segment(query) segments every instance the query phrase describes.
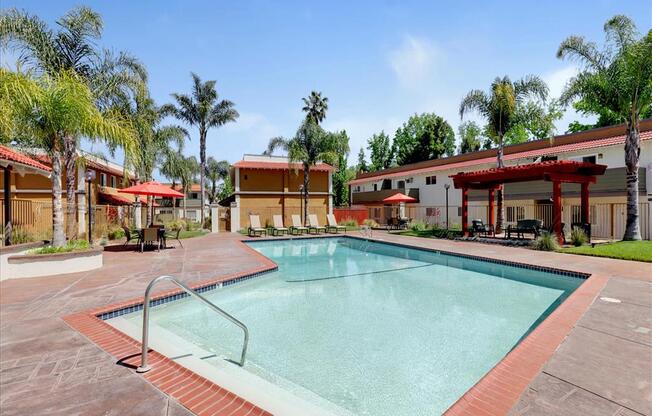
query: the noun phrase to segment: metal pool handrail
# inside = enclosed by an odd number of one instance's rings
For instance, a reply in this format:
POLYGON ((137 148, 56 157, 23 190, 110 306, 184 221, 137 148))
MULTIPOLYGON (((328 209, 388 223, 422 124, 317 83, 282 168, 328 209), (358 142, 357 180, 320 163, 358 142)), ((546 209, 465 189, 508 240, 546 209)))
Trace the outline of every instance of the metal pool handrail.
POLYGON ((247 350, 249 337, 249 332, 247 326, 228 313, 212 303, 201 295, 170 275, 163 275, 156 278, 150 282, 146 289, 144 297, 143 314, 142 346, 141 359, 141 365, 135 370, 140 373, 148 372, 151 368, 148 364, 149 317, 150 301, 151 292, 154 286, 160 281, 167 280, 173 283, 182 289, 191 296, 201 301, 214 311, 242 329, 244 333, 244 341, 240 361, 237 365, 243 366, 245 362, 245 358, 247 350))

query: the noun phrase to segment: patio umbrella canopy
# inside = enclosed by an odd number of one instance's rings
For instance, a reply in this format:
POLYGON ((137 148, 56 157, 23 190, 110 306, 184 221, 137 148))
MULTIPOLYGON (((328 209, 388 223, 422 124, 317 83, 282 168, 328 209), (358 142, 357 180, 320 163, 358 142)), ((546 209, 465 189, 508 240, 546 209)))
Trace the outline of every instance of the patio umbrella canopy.
POLYGON ((154 181, 150 181, 135 185, 127 188, 121 189, 117 192, 126 193, 140 195, 146 195, 166 197, 175 198, 183 198, 185 195, 171 188, 154 181))
POLYGON ((384 199, 383 198, 383 202, 390 203, 406 203, 417 202, 417 200, 402 193, 397 193, 393 195, 384 199))

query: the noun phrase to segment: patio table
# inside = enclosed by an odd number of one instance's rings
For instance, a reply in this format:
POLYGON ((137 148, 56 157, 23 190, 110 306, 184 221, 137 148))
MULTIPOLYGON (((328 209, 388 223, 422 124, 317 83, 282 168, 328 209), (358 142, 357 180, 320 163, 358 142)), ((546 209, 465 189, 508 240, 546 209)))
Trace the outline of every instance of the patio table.
MULTIPOLYGON (((158 230, 158 238, 162 241, 164 250, 166 247, 167 249, 166 234, 166 229, 162 227, 146 227, 149 228, 157 228, 158 230)), ((142 228, 137 230, 139 237, 140 240, 142 241, 144 233, 145 228, 142 228)), ((138 251, 138 247, 136 247, 136 251, 138 251)))

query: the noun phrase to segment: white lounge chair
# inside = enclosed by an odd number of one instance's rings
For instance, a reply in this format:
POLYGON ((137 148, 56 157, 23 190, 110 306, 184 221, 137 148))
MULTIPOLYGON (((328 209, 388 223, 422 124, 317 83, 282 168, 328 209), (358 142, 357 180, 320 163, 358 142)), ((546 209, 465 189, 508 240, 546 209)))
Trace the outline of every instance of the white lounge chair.
POLYGON ((287 234, 288 230, 288 228, 284 227, 282 215, 273 215, 273 223, 272 234, 275 235, 283 234, 287 234))
POLYGON ((267 235, 267 229, 262 227, 260 223, 260 220, 259 215, 254 215, 252 214, 248 217, 250 217, 250 226, 248 229, 248 235, 251 236, 262 236, 264 233, 266 237, 267 235))
POLYGON ((338 234, 339 230, 344 230, 345 234, 346 232, 346 226, 338 225, 338 224, 335 218, 334 214, 327 214, 327 219, 328 225, 327 223, 326 229, 329 233, 331 229, 332 230, 336 230, 334 231, 338 234))
POLYGON ((291 217, 293 225, 290 228, 290 232, 293 234, 297 233, 298 234, 303 234, 304 232, 308 232, 309 230, 308 228, 302 225, 300 216, 294 213, 291 217))
POLYGON ((317 234, 321 231, 326 232, 326 227, 324 227, 320 226, 318 222, 317 215, 315 214, 309 214, 308 217, 308 224, 309 232, 314 229, 317 234))

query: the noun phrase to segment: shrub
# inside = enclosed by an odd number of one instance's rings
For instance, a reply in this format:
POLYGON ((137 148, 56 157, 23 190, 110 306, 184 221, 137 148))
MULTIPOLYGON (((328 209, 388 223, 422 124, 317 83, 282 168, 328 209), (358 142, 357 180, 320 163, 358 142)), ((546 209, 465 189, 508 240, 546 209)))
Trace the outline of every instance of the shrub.
POLYGON ((112 224, 112 225, 108 227, 107 234, 108 239, 110 240, 123 239, 125 235, 124 231, 121 227, 116 224, 112 224))
POLYGON ((375 228, 379 227, 379 225, 375 220, 371 219, 366 219, 363 221, 363 225, 365 225, 371 228, 375 228))
POLYGON ((560 247, 557 239, 556 234, 548 232, 543 232, 539 237, 534 240, 532 247, 537 250, 546 251, 554 251, 559 249, 560 247))
POLYGON ((339 224, 340 225, 348 227, 357 227, 358 225, 357 221, 354 219, 349 217, 342 220, 339 224))
POLYGON ((425 222, 420 220, 412 220, 409 225, 408 228, 413 231, 419 232, 420 231, 424 231, 428 228, 425 222))
POLYGON ((588 240, 588 238, 585 232, 582 228, 576 227, 574 228, 573 228, 570 235, 570 239, 572 244, 577 247, 584 245, 588 240))
POLYGON ((32 254, 46 254, 59 253, 79 251, 88 250, 91 246, 87 240, 70 240, 65 246, 59 247, 48 246, 33 250, 28 253, 32 254))
POLYGON ((180 229, 184 231, 187 227, 187 226, 186 222, 182 219, 175 219, 177 220, 172 220, 165 223, 165 228, 168 229, 175 231, 180 229))
POLYGON ((204 227, 202 228, 210 230, 212 227, 212 218, 210 217, 206 217, 204 221, 204 227))
POLYGON ((197 221, 188 220, 186 223, 186 230, 189 231, 193 231, 197 230, 201 228, 200 223, 197 221))

